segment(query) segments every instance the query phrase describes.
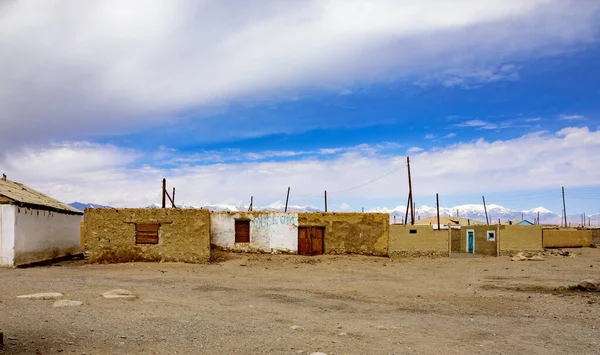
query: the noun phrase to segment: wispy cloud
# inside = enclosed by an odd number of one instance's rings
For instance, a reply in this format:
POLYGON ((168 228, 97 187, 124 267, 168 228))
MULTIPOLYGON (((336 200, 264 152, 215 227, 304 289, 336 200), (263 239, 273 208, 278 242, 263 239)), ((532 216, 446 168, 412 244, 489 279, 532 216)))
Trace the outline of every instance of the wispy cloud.
POLYGON ((537 122, 542 121, 542 118, 540 117, 532 117, 530 118, 526 118, 522 119, 522 121, 527 122, 537 122))
POLYGON ((455 124, 454 123, 453 127, 462 128, 474 128, 482 130, 488 130, 497 129, 498 127, 496 124, 481 120, 469 120, 461 123, 455 124))
POLYGON ((447 139, 456 137, 456 134, 454 133, 450 133, 446 135, 445 134, 444 138, 448 138, 447 139))
POLYGON ((580 115, 569 115, 561 114, 559 118, 561 119, 559 120, 566 120, 570 121, 577 120, 581 120, 585 118, 584 116, 580 115))
MULTIPOLYGON (((10 179, 23 182, 65 201, 81 200, 118 206, 143 206, 160 201, 160 180, 166 176, 170 185, 177 188, 179 201, 191 204, 246 202, 249 195, 255 196, 256 204, 265 205, 282 199, 288 186, 292 186, 292 203, 317 204, 322 198, 322 191, 327 190, 333 200, 344 201, 354 198, 366 200, 373 198, 404 198, 406 191, 397 187, 406 179, 405 172, 401 171, 360 188, 341 193, 336 193, 381 176, 405 163, 405 156, 398 154, 390 156, 358 152, 351 154, 342 154, 325 161, 314 157, 298 160, 268 161, 247 161, 193 165, 159 166, 144 163, 144 155, 138 152, 84 142, 54 145, 38 149, 23 149, 0 158, 0 171, 7 173, 10 179)), ((550 188, 567 184, 573 187, 595 185, 600 179, 600 170, 593 167, 600 165, 600 131, 571 127, 555 132, 539 132, 525 135, 516 139, 452 144, 433 150, 422 150, 411 155, 411 164, 414 181, 418 181, 418 193, 425 195, 470 193, 474 191, 498 192, 510 190, 550 188)))
POLYGON ((435 138, 436 136, 433 134, 426 134, 424 138, 428 140, 431 140, 435 138))

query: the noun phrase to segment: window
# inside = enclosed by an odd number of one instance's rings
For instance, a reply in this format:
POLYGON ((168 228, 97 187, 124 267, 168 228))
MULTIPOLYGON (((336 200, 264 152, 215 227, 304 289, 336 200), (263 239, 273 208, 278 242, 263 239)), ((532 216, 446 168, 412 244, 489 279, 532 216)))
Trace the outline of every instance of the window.
POLYGON ((136 241, 135 239, 136 244, 158 244, 159 238, 159 224, 136 224, 136 235, 135 233, 136 241))
POLYGON ((417 230, 415 229, 410 229, 409 232, 409 234, 416 234, 417 232, 417 230))
POLYGON ((236 220, 235 223, 235 243, 249 243, 250 241, 250 221, 248 220, 236 220))
POLYGON ((487 241, 495 241, 495 231, 487 231, 487 241))

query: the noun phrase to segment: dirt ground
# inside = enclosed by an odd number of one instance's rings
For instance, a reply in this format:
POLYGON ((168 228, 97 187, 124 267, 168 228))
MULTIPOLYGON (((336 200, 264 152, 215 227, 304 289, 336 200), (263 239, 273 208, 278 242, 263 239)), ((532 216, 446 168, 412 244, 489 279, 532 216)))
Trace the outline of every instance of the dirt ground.
POLYGON ((0 269, 0 327, 4 332, 5 344, 0 353, 13 354, 50 354, 54 353, 99 354, 297 354, 319 352, 330 354, 600 354, 600 293, 572 291, 565 288, 587 278, 600 277, 600 249, 572 249, 576 257, 551 256, 542 261, 510 261, 509 257, 461 258, 415 258, 395 260, 373 257, 345 256, 302 257, 298 256, 223 254, 229 260, 205 265, 163 263, 144 263, 105 265, 88 265, 81 261, 24 269, 0 269), (17 299, 19 295, 49 291, 65 293, 63 298, 84 302, 81 306, 54 308, 52 300, 17 299), (115 288, 128 289, 140 297, 134 300, 104 299, 101 294, 115 288))

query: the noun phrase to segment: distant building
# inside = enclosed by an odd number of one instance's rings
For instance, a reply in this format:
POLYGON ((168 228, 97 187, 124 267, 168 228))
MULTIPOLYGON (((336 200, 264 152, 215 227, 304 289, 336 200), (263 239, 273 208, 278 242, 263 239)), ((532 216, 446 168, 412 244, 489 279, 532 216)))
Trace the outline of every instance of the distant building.
POLYGON ((54 259, 59 257, 81 253, 80 223, 82 212, 50 197, 19 183, 7 180, 5 174, 0 180, 0 266, 16 266, 54 259))
POLYGON ((525 225, 530 226, 535 224, 527 220, 523 220, 519 221, 518 220, 513 222, 514 225, 519 225, 523 226, 525 225))
MULTIPOLYGON (((485 223, 470 219, 459 217, 444 216, 440 216, 440 225, 441 229, 446 229, 454 227, 466 226, 471 225, 480 225, 485 223)), ((415 221, 415 225, 432 225, 434 229, 437 229, 438 220, 437 222, 437 216, 430 217, 421 219, 415 221)))

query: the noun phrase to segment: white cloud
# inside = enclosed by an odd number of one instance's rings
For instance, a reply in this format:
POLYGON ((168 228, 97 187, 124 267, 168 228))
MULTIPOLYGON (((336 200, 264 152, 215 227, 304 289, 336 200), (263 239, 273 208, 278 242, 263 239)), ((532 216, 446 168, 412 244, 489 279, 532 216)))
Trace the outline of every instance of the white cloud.
POLYGON ((456 137, 456 134, 454 133, 450 133, 445 136, 443 137, 446 138, 452 138, 456 137))
MULTIPOLYGON (((11 50, 0 55, 0 143, 5 147, 29 142, 92 139, 96 136, 132 132, 159 122, 174 122, 180 114, 192 111, 206 114, 232 102, 251 103, 297 99, 305 88, 324 90, 346 94, 353 90, 355 85, 418 77, 423 80, 462 86, 518 78, 517 68, 511 64, 532 56, 560 53, 594 38, 600 1, 554 0, 395 1, 385 0, 373 1, 331 0, 285 2, 266 0, 249 3, 223 1, 47 0, 43 1, 5 1, 0 4, 0 45, 11 50)), ((269 124, 249 133, 248 127, 237 125, 231 135, 260 135, 292 129, 287 124, 269 124)), ((204 134, 208 139, 216 135, 216 130, 207 130, 204 134)))
MULTIPOLYGON (((291 204, 322 205, 322 192, 326 189, 332 206, 339 200, 358 206, 369 199, 386 198, 405 199, 406 193, 405 156, 373 154, 366 150, 338 154, 323 162, 315 157, 277 162, 236 162, 201 165, 184 164, 166 167, 144 165, 145 158, 138 153, 119 149, 109 145, 75 143, 50 146, 42 149, 28 149, 0 158, 0 172, 6 173, 10 179, 22 182, 67 202, 77 201, 92 202, 117 206, 145 206, 160 201, 160 180, 166 176, 169 186, 177 187, 177 201, 195 205, 215 203, 247 203, 250 195, 254 196, 256 205, 262 206, 284 199, 287 187, 292 186, 291 204)), ((597 186, 600 179, 600 170, 594 168, 600 165, 600 131, 572 127, 563 129, 555 133, 541 132, 525 135, 516 139, 489 142, 482 139, 469 143, 461 143, 411 155, 411 166, 414 190, 417 195, 486 193, 544 188, 597 186)))
POLYGON ((496 124, 481 120, 469 120, 464 122, 453 125, 453 127, 462 128, 475 128, 479 130, 491 130, 499 128, 496 124))
POLYGON ((407 150, 408 153, 417 153, 423 151, 423 148, 419 147, 412 147, 407 150))
POLYGON ((561 120, 570 120, 568 121, 577 120, 581 120, 585 118, 584 116, 580 115, 567 115, 561 114, 560 117, 561 120))
POLYGON ((428 140, 434 139, 435 137, 435 135, 433 134, 426 134, 424 138, 428 140))
POLYGON ((534 117, 530 118, 527 118, 521 119, 525 122, 538 122, 542 120, 542 118, 538 117, 534 117))

